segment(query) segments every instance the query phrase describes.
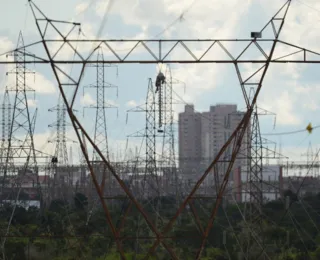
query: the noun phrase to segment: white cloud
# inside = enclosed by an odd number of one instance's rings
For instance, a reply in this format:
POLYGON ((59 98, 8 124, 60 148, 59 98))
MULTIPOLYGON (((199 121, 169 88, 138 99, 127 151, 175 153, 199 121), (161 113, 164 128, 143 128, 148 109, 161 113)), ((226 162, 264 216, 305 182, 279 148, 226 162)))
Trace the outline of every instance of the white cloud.
POLYGON ((89 3, 85 2, 81 2, 83 3, 78 4, 75 9, 76 10, 76 14, 78 15, 82 13, 88 9, 89 3))
MULTIPOLYGON (((14 45, 12 41, 7 37, 0 37, 0 54, 4 53, 13 49, 14 49, 14 45)), ((6 58, 6 55, 4 55, 0 57, 1 60, 6 58)))
POLYGON ((303 122, 302 121, 299 115, 297 115, 294 111, 295 98, 293 94, 288 92, 289 91, 278 91, 276 98, 275 99, 275 95, 271 101, 270 98, 267 102, 263 101, 259 103, 261 107, 261 108, 265 109, 269 111, 275 111, 277 115, 277 125, 298 125, 303 122))
POLYGON ((141 100, 131 100, 127 101, 125 105, 126 105, 126 107, 130 108, 141 107, 145 107, 146 100, 143 98, 139 99, 141 100))
MULTIPOLYGON (((43 75, 39 73, 34 74, 32 73, 27 73, 25 77, 26 83, 26 88, 32 90, 33 90, 38 94, 47 95, 51 94, 56 93, 56 88, 53 83, 49 80, 43 75)), ((6 79, 6 85, 9 89, 15 89, 16 85, 16 81, 15 74, 9 74, 7 78, 6 79)), ((5 86, 1 86, 3 90, 5 86)))
POLYGON ((30 99, 28 99, 27 102, 29 107, 37 107, 38 105, 38 100, 30 99))
POLYGON ((303 105, 303 107, 309 110, 314 111, 318 110, 319 108, 319 107, 313 99, 312 101, 303 105))
MULTIPOLYGON (((34 84, 31 84, 31 87, 37 92, 35 93, 44 94, 52 94, 57 92, 57 87, 49 80, 46 77, 39 73, 36 73, 34 81, 34 84)), ((27 82, 32 82, 33 79, 31 75, 30 75, 26 77, 27 82)))
POLYGON ((127 102, 126 105, 128 107, 134 107, 138 106, 137 102, 135 100, 131 100, 127 102))
POLYGON ((44 150, 40 149, 44 152, 49 152, 49 151, 46 147, 49 142, 48 142, 53 135, 54 134, 53 131, 46 130, 48 131, 41 133, 35 133, 34 135, 34 139, 35 147, 38 148, 45 148, 44 150))
MULTIPOLYGON (((80 101, 82 105, 87 106, 94 105, 96 104, 96 100, 88 93, 86 93, 81 97, 80 101)), ((116 107, 120 105, 118 104, 113 100, 105 100, 105 105, 108 106, 108 105, 116 107)))
POLYGON ((119 105, 118 103, 113 100, 106 100, 105 103, 106 106, 110 105, 116 107, 120 106, 119 105))
POLYGON ((82 105, 92 105, 96 104, 96 102, 89 93, 85 93, 81 98, 82 99, 80 101, 82 105))

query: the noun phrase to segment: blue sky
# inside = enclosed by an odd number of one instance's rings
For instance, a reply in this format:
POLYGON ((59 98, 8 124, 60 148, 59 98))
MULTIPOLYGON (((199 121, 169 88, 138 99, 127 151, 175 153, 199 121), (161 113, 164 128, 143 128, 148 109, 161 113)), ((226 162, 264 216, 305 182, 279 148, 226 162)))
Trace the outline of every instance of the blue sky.
MULTIPOLYGON (((193 1, 145 0, 138 1, 116 0, 112 6, 105 20, 101 38, 134 38, 147 39, 163 32, 158 38, 168 39, 173 38, 249 38, 250 32, 260 30, 285 1, 273 0, 239 0, 219 1, 197 0, 184 14, 182 19, 178 19, 183 11, 191 5, 193 1), (175 21, 169 29, 162 31, 175 21)), ((259 106, 277 114, 276 128, 273 129, 273 116, 261 119, 262 133, 279 132, 287 132, 305 128, 310 121, 314 125, 320 124, 318 117, 319 91, 319 80, 318 65, 272 64, 267 74, 258 102, 259 106)), ((118 118, 115 110, 107 110, 110 148, 114 151, 117 146, 124 148, 126 143, 126 136, 144 127, 144 117, 132 112, 126 125, 126 111, 136 104, 144 103, 149 77, 155 78, 158 69, 156 65, 118 65, 118 78, 114 69, 108 69, 108 81, 119 86, 119 96, 117 100, 115 90, 109 90, 107 99, 118 106, 118 118)), ((177 86, 176 92, 186 101, 194 103, 196 110, 204 111, 216 103, 236 103, 241 108, 245 107, 234 68, 230 65, 172 65, 172 76, 186 83, 186 94, 181 86, 177 86)), ((81 1, 71 0, 67 1, 59 0, 54 1, 35 0, 35 2, 49 18, 81 22, 84 35, 88 38, 95 38, 100 27, 108 2, 99 0, 81 1)), ((316 51, 320 51, 318 44, 320 4, 315 0, 293 1, 280 39, 316 51)), ((30 43, 40 39, 29 8, 24 0, 3 0, 0 4, 0 53, 15 47, 19 31, 23 31, 25 43, 30 43)), ((36 130, 36 145, 41 148, 50 135, 47 125, 55 121, 55 114, 47 112, 49 108, 55 106, 57 98, 57 90, 54 79, 49 67, 37 65, 29 67, 37 72, 35 80, 31 76, 29 85, 37 90, 36 103, 39 108, 36 130)), ((317 130, 309 136, 305 133, 282 136, 269 136, 268 138, 281 143, 283 153, 293 159, 299 159, 301 153, 306 152, 310 140, 315 150, 319 145, 319 136, 317 130)), ((89 105, 94 98, 94 92, 88 90, 83 98, 81 89, 76 105, 77 110, 89 133, 93 134, 93 119, 94 111, 85 111, 85 118, 82 117, 83 105, 89 105)), ((88 68, 82 85, 94 83, 95 73, 88 68)), ((0 66, 1 90, 10 80, 5 77, 6 66, 0 66)), ((129 140, 129 146, 134 147, 140 140, 129 140)), ((183 104, 175 107, 177 112, 183 111, 183 104)), ((76 145, 73 152, 76 161, 78 156, 76 145)), ((249 64, 244 68, 249 72, 253 66, 249 64)), ((279 54, 285 53, 285 49, 279 47, 279 54)), ((71 128, 68 135, 74 138, 71 128)), ((49 152, 53 148, 47 145, 46 148, 49 152)), ((129 46, 118 46, 122 49, 129 46)))

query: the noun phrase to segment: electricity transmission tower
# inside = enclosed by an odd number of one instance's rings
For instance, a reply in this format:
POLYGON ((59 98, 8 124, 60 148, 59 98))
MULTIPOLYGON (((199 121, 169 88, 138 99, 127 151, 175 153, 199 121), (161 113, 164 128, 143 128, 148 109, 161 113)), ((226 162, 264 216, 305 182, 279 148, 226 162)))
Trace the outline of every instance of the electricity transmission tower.
POLYGON ((26 57, 23 39, 21 32, 20 32, 17 45, 17 48, 23 51, 15 51, 13 55, 16 65, 13 71, 7 73, 15 75, 15 86, 7 90, 14 92, 14 101, 8 141, 8 148, 6 152, 5 166, 4 173, 5 178, 7 174, 9 162, 13 157, 15 160, 15 164, 18 160, 24 164, 21 174, 27 174, 27 170, 31 170, 33 174, 37 174, 37 163, 33 137, 33 133, 35 121, 32 121, 32 117, 30 115, 30 110, 28 104, 28 99, 27 92, 35 92, 31 88, 27 86, 26 79, 27 74, 32 73, 27 70, 25 65, 26 57))
POLYGON ((307 160, 306 165, 307 163, 308 170, 309 168, 308 176, 314 176, 315 167, 314 166, 315 163, 318 158, 314 158, 315 154, 316 155, 313 151, 312 145, 310 141, 306 152, 307 153, 303 153, 302 156, 305 156, 307 160))
POLYGON ((55 145, 55 149, 53 157, 51 158, 50 177, 50 187, 48 191, 50 195, 48 198, 50 201, 50 197, 54 198, 65 197, 64 193, 70 192, 70 188, 72 184, 72 169, 69 164, 67 148, 67 142, 74 142, 67 137, 66 128, 71 125, 67 123, 66 118, 67 112, 66 107, 62 99, 61 95, 59 95, 57 105, 49 110, 49 112, 56 112, 56 121, 48 127, 55 128, 55 132, 56 131, 54 140, 48 140, 55 145))
POLYGON ((165 187, 166 192, 175 196, 178 204, 178 173, 176 168, 175 145, 175 140, 173 122, 174 118, 173 101, 173 82, 170 65, 167 65, 162 80, 159 77, 162 77, 161 71, 158 75, 158 83, 159 84, 157 92, 158 98, 159 128, 158 132, 162 133, 163 140, 162 145, 162 150, 161 154, 160 161, 163 171, 163 180, 165 187))
MULTIPOLYGON (((100 150, 105 157, 109 160, 108 136, 107 131, 107 123, 106 108, 117 108, 116 106, 106 103, 106 97, 107 89, 116 88, 118 93, 118 87, 110 83, 106 82, 106 67, 115 67, 115 65, 100 63, 104 61, 103 52, 102 48, 97 48, 97 63, 90 66, 96 69, 96 83, 85 87, 90 88, 94 88, 96 91, 95 95, 96 101, 95 105, 91 105, 87 108, 91 108, 95 109, 95 117, 94 138, 94 142, 100 150)), ((101 176, 101 188, 103 192, 105 187, 106 178, 108 178, 109 186, 109 191, 112 185, 109 181, 112 179, 107 176, 108 171, 106 166, 101 161, 99 154, 93 149, 93 155, 92 159, 96 166, 98 171, 101 176)))
POLYGON ((262 163, 263 152, 262 141, 260 131, 260 127, 258 115, 257 106, 255 106, 252 119, 248 150, 249 156, 249 170, 248 178, 249 186, 249 197, 250 195, 249 213, 246 219, 247 220, 252 232, 254 231, 254 236, 250 231, 248 240, 247 255, 248 259, 252 259, 252 249, 256 249, 252 246, 256 244, 263 246, 263 229, 262 225, 263 217, 262 219, 263 190, 263 161, 262 163))
MULTIPOLYGON (((1 149, 1 153, 0 155, 2 171, 4 170, 5 155, 8 148, 9 139, 9 135, 11 127, 11 113, 12 107, 10 102, 10 98, 8 89, 6 88, 3 99, 3 102, 1 107, 2 111, 2 132, 1 149)), ((0 174, 3 175, 3 172, 0 174)))
MULTIPOLYGON (((142 197, 146 198, 159 197, 162 193, 161 177, 158 175, 159 171, 157 164, 157 146, 156 139, 163 135, 157 133, 156 128, 156 117, 158 111, 156 107, 156 102, 154 88, 151 78, 150 80, 149 78, 147 92, 146 101, 145 105, 141 105, 127 111, 128 112, 141 112, 145 113, 145 128, 135 133, 128 136, 129 138, 133 137, 144 138, 145 142, 145 159, 144 157, 145 167, 144 165, 145 170, 143 179, 141 181, 142 190, 137 189, 137 193, 142 197)), ((139 173, 135 177, 139 182, 139 173)))
MULTIPOLYGON (((138 170, 135 176, 133 176, 131 185, 136 198, 139 199, 144 207, 150 207, 151 211, 154 216, 154 225, 157 227, 163 225, 163 220, 160 213, 161 202, 161 198, 164 194, 164 186, 163 188, 164 176, 159 175, 164 165, 157 165, 159 156, 157 154, 157 140, 164 136, 157 129, 157 114, 159 119, 160 112, 157 107, 155 88, 151 79, 149 79, 148 84, 146 100, 145 105, 138 106, 128 111, 129 112, 141 112, 145 113, 145 128, 135 133, 128 136, 129 137, 136 137, 143 138, 145 143, 144 172, 142 176, 138 170), (133 181, 140 184, 133 184, 133 181)), ((136 245, 136 252, 140 252, 141 243, 139 238, 145 236, 145 230, 141 226, 143 223, 142 217, 139 215, 136 234, 137 234, 136 245)), ((129 205, 126 210, 125 215, 128 215, 133 203, 129 201, 129 205)))
POLYGON ((145 258, 155 253, 160 244, 167 252, 169 258, 178 259, 173 247, 168 242, 166 236, 171 231, 177 220, 198 189, 217 164, 226 150, 231 147, 231 158, 219 188, 216 200, 200 238, 201 244, 195 258, 200 259, 216 217, 217 211, 228 183, 230 173, 248 127, 266 74, 271 63, 320 63, 320 54, 292 44, 278 40, 280 36, 291 1, 289 0, 272 18, 261 31, 252 33, 250 39, 239 40, 235 39, 227 40, 223 39, 191 40, 128 40, 136 45, 125 55, 120 54, 112 45, 121 44, 126 40, 79 40, 69 37, 70 33, 63 34, 55 24, 69 25, 72 29, 77 28, 80 24, 53 20, 47 18, 33 2, 29 1, 42 41, 35 43, 32 47, 42 44, 46 55, 35 55, 26 63, 50 64, 56 78, 60 92, 66 105, 67 110, 89 168, 92 179, 105 213, 106 219, 116 243, 117 249, 122 258, 125 259, 124 251, 122 245, 123 238, 121 238, 117 229, 114 225, 106 202, 88 156, 86 148, 86 142, 95 150, 109 170, 114 180, 118 184, 140 214, 154 236, 150 240, 152 244, 145 258), (152 64, 163 63, 223 63, 235 66, 239 79, 247 110, 239 125, 231 135, 224 145, 179 207, 174 215, 162 230, 157 228, 143 206, 124 183, 114 168, 103 154, 89 135, 82 124, 72 110, 74 105, 80 82, 85 68, 88 64, 97 63, 91 57, 93 52, 87 52, 88 49, 76 52, 75 59, 71 61, 57 56, 48 46, 53 42, 61 45, 61 51, 66 44, 76 50, 77 42, 90 45, 94 44, 96 49, 102 45, 106 46, 110 52, 109 60, 98 62, 107 64, 114 63, 148 63, 152 64), (72 85, 75 90, 70 100, 66 96, 66 85, 62 79, 67 75, 60 65, 75 64, 81 66, 79 72, 68 85, 68 89, 72 85), (260 64, 258 69, 251 74, 246 80, 242 78, 241 63, 251 63, 260 64), (170 59, 170 53, 179 48, 187 53, 183 59, 170 59), (234 52, 232 48, 225 46, 227 42, 237 44, 247 44, 241 53, 234 52), (135 59, 132 51, 139 46, 149 59, 135 59), (290 53, 284 56, 276 57, 275 50, 277 45, 285 46, 290 53), (249 85, 254 85, 256 89, 254 97, 249 101, 246 87, 249 85), (207 54, 214 49, 218 50, 224 54, 223 58, 215 56, 209 58, 207 54), (253 49, 259 52, 258 56, 249 59, 244 56, 253 49), (46 34, 47 26, 58 33, 53 37, 46 34), (194 45, 199 44, 197 54, 191 47, 187 47, 189 43, 194 45), (262 34, 268 32, 270 38, 260 39, 262 34), (165 48, 165 42, 172 43, 172 48, 165 48), (147 47, 155 42, 155 48, 147 47), (287 59, 288 56, 294 56, 294 59, 287 59), (209 47, 201 48, 202 44, 209 47), (311 54, 317 58, 310 58, 311 54))
POLYGON ((147 179, 149 179, 153 192, 149 192, 150 196, 157 196, 158 198, 162 195, 160 189, 162 188, 160 182, 159 183, 160 176, 158 176, 157 164, 156 163, 157 159, 156 150, 156 136, 157 138, 156 129, 156 107, 154 90, 151 78, 149 79, 147 95, 146 106, 146 125, 145 129, 146 147, 146 157, 145 174, 147 179))
POLYGON ((6 199, 11 200, 13 206, 6 230, 5 235, 2 239, 1 246, 1 250, 5 260, 5 245, 10 229, 12 220, 21 194, 23 181, 26 176, 32 178, 38 188, 34 198, 40 199, 40 206, 42 206, 42 199, 38 175, 36 154, 33 137, 37 111, 36 109, 32 118, 28 103, 28 97, 27 93, 35 91, 27 86, 26 76, 32 72, 28 71, 25 64, 26 56, 22 34, 21 31, 18 38, 17 48, 21 48, 23 51, 15 51, 12 53, 15 63, 15 68, 8 72, 7 75, 14 75, 15 79, 15 86, 10 86, 6 87, 5 97, 3 108, 3 138, 2 142, 4 150, 1 153, 1 158, 3 170, 3 180, 2 184, 1 201, 6 195, 6 199), (14 92, 14 103, 12 109, 12 115, 9 99, 9 92, 14 92), (9 185, 10 182, 13 186, 9 185))
MULTIPOLYGON (((259 108, 256 103, 254 109, 249 130, 247 133, 248 137, 247 138, 248 143, 247 147, 247 188, 249 199, 245 199, 246 206, 248 206, 244 214, 247 227, 247 234, 248 238, 246 242, 246 259, 268 259, 267 250, 265 250, 266 246, 264 242, 264 232, 263 221, 265 217, 263 213, 263 205, 265 202, 264 194, 274 192, 275 194, 280 194, 280 187, 276 188, 267 177, 270 173, 268 167, 269 159, 278 159, 284 157, 280 154, 276 154, 275 147, 269 149, 266 145, 273 143, 264 138, 262 138, 260 130, 260 116, 272 115, 275 116, 275 114, 264 109, 259 108)), ((254 94, 254 88, 250 88, 249 100, 254 94)), ((280 169, 278 173, 280 174, 280 169)))
POLYGON ((66 133, 66 128, 68 125, 66 121, 66 113, 67 113, 65 105, 63 102, 61 95, 60 94, 58 98, 58 102, 57 106, 53 107, 54 108, 49 109, 49 112, 56 112, 56 122, 52 124, 49 125, 49 127, 55 127, 56 131, 56 136, 54 140, 53 140, 48 141, 55 144, 55 148, 54 157, 56 158, 53 158, 55 164, 63 166, 67 166, 68 164, 67 140, 66 133))

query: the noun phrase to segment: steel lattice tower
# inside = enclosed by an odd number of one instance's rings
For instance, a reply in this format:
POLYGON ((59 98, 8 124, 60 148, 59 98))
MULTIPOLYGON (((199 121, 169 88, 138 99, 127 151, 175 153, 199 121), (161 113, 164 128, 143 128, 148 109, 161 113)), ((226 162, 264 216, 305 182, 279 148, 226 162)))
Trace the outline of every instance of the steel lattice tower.
POLYGON ((8 145, 6 156, 4 178, 7 174, 8 166, 11 156, 16 159, 24 159, 24 170, 23 174, 25 174, 27 169, 33 168, 33 173, 37 173, 37 165, 36 156, 33 137, 34 123, 31 118, 28 103, 27 92, 34 91, 26 85, 26 74, 29 73, 26 68, 25 63, 26 59, 22 34, 20 32, 17 47, 20 51, 14 51, 13 57, 16 62, 15 70, 9 73, 15 74, 15 78, 16 84, 14 89, 8 89, 9 91, 13 91, 15 94, 12 116, 10 127, 8 145))
POLYGON ((147 198, 148 197, 161 196, 161 189, 160 178, 157 173, 157 162, 156 137, 161 137, 163 135, 157 134, 156 127, 156 115, 157 117, 156 100, 153 84, 151 79, 149 79, 147 91, 146 102, 144 106, 142 105, 128 111, 129 112, 144 112, 146 121, 145 124, 145 129, 139 131, 135 133, 128 136, 129 137, 134 137, 145 138, 145 169, 144 178, 142 181, 142 192, 138 190, 139 196, 147 198))
MULTIPOLYGON (((27 93, 33 90, 26 85, 26 75, 30 73, 26 68, 26 55, 22 33, 20 32, 17 45, 17 49, 13 53, 15 64, 15 68, 6 74, 11 74, 15 75, 15 86, 11 88, 7 87, 5 96, 9 101, 9 96, 8 91, 14 92, 14 102, 11 115, 9 107, 5 108, 3 113, 5 117, 3 119, 4 124, 3 128, 9 130, 2 134, 9 136, 8 139, 6 150, 2 155, 5 159, 3 167, 3 182, 2 187, 3 191, 2 195, 8 192, 7 184, 13 181, 13 187, 10 187, 10 193, 14 196, 7 199, 15 201, 6 231, 6 234, 1 243, 1 248, 3 253, 3 257, 5 257, 5 249, 6 239, 10 229, 12 219, 18 202, 22 188, 23 177, 27 175, 31 177, 35 177, 34 181, 35 181, 38 188, 38 194, 40 201, 40 207, 42 207, 42 198, 39 181, 38 174, 36 154, 33 137, 37 112, 37 109, 31 118, 28 103, 28 97, 27 93), (17 168, 19 172, 15 172, 17 168), (10 178, 15 175, 15 178, 10 178)), ((5 102, 9 105, 8 101, 5 102)))
POLYGON ((11 127, 11 109, 12 109, 10 101, 8 89, 7 91, 7 88, 4 94, 3 101, 1 109, 2 109, 2 131, 1 150, 1 163, 2 167, 4 163, 4 158, 7 150, 8 148, 9 134, 11 127))
MULTIPOLYGON (((253 253, 252 250, 255 243, 262 245, 263 230, 262 225, 262 215, 263 193, 263 175, 262 177, 263 166, 262 157, 263 159, 262 143, 257 107, 255 105, 255 110, 252 117, 251 124, 251 130, 249 134, 249 144, 248 151, 249 163, 248 168, 249 196, 250 200, 248 213, 246 217, 248 224, 252 230, 250 231, 249 235, 248 244, 248 256, 253 253), (255 232, 256 236, 254 236, 251 232, 255 232)), ((259 259, 263 259, 262 255, 259 259)))
MULTIPOLYGON (((94 88, 96 92, 95 94, 96 102, 94 105, 91 105, 87 108, 91 108, 95 109, 95 120, 94 137, 94 141, 97 146, 106 158, 110 159, 109 158, 108 140, 107 133, 107 123, 106 108, 115 108, 117 107, 106 103, 106 89, 111 88, 119 88, 112 84, 111 84, 106 81, 106 67, 117 67, 110 64, 103 64, 104 58, 102 48, 98 48, 97 55, 96 64, 90 65, 90 67, 94 67, 96 70, 96 83, 85 87, 94 88)), ((99 155, 93 150, 93 161, 100 161, 99 155)))
MULTIPOLYGON (((246 207, 244 214, 245 218, 246 231, 246 236, 248 239, 244 241, 247 255, 245 259, 266 259, 266 255, 265 246, 263 238, 263 234, 264 230, 263 225, 263 206, 264 200, 263 195, 269 185, 274 189, 276 187, 269 183, 270 181, 264 179, 263 175, 270 173, 268 167, 269 159, 273 159, 282 158, 283 156, 275 152, 275 146, 270 149, 264 145, 271 144, 276 144, 266 139, 261 137, 259 119, 261 115, 271 115, 275 116, 276 114, 261 108, 255 105, 247 132, 247 144, 245 148, 246 150, 247 164, 247 184, 245 188, 247 194, 249 198, 245 199, 246 207), (263 247, 264 251, 260 251, 263 247)), ((249 98, 250 100, 255 93, 254 88, 250 88, 249 98)), ((272 190, 275 192, 278 190, 272 190)))
POLYGON ((165 174, 165 178, 167 189, 169 188, 169 192, 174 193, 177 197, 177 188, 178 184, 177 175, 175 156, 174 136, 173 121, 174 117, 173 104, 173 84, 171 71, 170 66, 166 66, 165 81, 161 85, 158 92, 159 120, 159 127, 163 126, 163 135, 162 156, 161 160, 165 174), (174 191, 168 187, 175 187, 174 191))
MULTIPOLYGON (((145 106, 142 105, 128 111, 129 112, 144 112, 146 121, 145 124, 145 129, 139 131, 127 137, 134 137, 145 138, 145 171, 143 176, 139 175, 139 171, 133 178, 141 184, 136 187, 132 182, 133 189, 137 195, 136 195, 140 200, 144 201, 143 205, 152 207, 152 213, 155 217, 154 224, 158 227, 163 221, 159 214, 160 206, 160 199, 163 194, 163 188, 161 182, 162 177, 158 174, 159 172, 157 166, 157 146, 156 141, 157 137, 161 137, 163 135, 157 134, 156 119, 158 111, 156 107, 156 98, 154 90, 154 86, 151 77, 148 82, 146 101, 145 106)), ((144 230, 139 227, 143 221, 139 215, 136 234, 137 237, 136 242, 136 252, 140 252, 140 242, 139 237, 143 235, 144 230)), ((125 213, 126 216, 132 205, 130 203, 125 213)))
POLYGON ((145 131, 146 143, 146 168, 145 175, 146 173, 146 178, 151 179, 151 184, 152 186, 156 185, 156 188, 152 187, 157 193, 152 195, 160 196, 160 192, 159 187, 160 189, 159 176, 157 175, 156 156, 156 109, 155 96, 151 78, 149 79, 147 95, 146 106, 146 127, 145 131))
MULTIPOLYGON (((117 88, 117 86, 111 84, 106 81, 106 67, 117 67, 110 64, 103 64, 104 59, 103 52, 102 48, 98 48, 97 53, 97 63, 91 66, 96 69, 96 83, 85 87, 95 88, 96 94, 95 92, 96 103, 88 108, 95 108, 95 118, 94 137, 94 141, 96 145, 100 150, 103 154, 109 160, 108 138, 107 131, 107 123, 106 108, 116 108, 115 106, 106 103, 106 89, 111 88, 117 88)), ((105 166, 101 167, 99 165, 101 162, 99 154, 98 155, 94 149, 92 160, 96 163, 99 168, 99 172, 101 172, 101 187, 103 191, 106 180, 106 178, 110 179, 107 175, 107 171, 105 166)))
POLYGON ((310 170, 308 174, 310 176, 314 176, 314 169, 313 165, 315 162, 315 161, 312 145, 310 141, 307 149, 307 152, 301 155, 308 157, 307 158, 307 164, 309 168, 310 166, 310 170))
POLYGON ((67 127, 66 118, 66 108, 64 103, 63 102, 61 95, 59 95, 58 102, 57 106, 48 110, 51 112, 55 111, 56 113, 56 122, 53 124, 49 125, 49 127, 55 127, 56 129, 56 137, 54 141, 50 141, 51 143, 55 143, 55 151, 54 155, 57 160, 57 164, 60 165, 64 165, 64 166, 68 165, 67 141, 66 134, 66 125, 67 127))
MULTIPOLYGON (((250 256, 255 255, 256 259, 264 258, 260 254, 260 258, 257 256, 258 252, 255 253, 252 251, 257 250, 257 245, 263 248, 262 239, 263 235, 262 220, 263 189, 263 147, 260 129, 258 108, 255 104, 253 111, 250 124, 248 128, 247 135, 247 179, 248 185, 246 188, 249 195, 248 208, 245 212, 245 219, 247 227, 247 237, 248 235, 246 250, 247 258, 251 260, 250 256)), ((251 101, 255 93, 255 88, 251 87, 249 93, 249 100, 251 101)))
POLYGON ((64 188, 65 184, 71 185, 72 181, 70 169, 68 159, 67 144, 66 129, 67 125, 66 118, 66 113, 67 113, 65 105, 62 99, 61 95, 59 95, 57 105, 49 110, 49 112, 56 112, 56 121, 52 124, 49 125, 49 127, 55 128, 56 132, 55 138, 52 140, 48 140, 55 145, 55 149, 54 156, 51 160, 51 171, 50 175, 53 181, 50 186, 49 194, 51 194, 52 198, 64 196, 61 194, 69 190, 64 188))
MULTIPOLYGON (((108 143, 107 132, 106 118, 106 114, 105 107, 106 109, 105 98, 105 91, 106 87, 105 76, 105 65, 97 62, 96 67, 96 108, 96 114, 95 125, 94 140, 95 144, 99 147, 101 152, 109 159, 108 143)), ((103 55, 102 49, 100 48, 97 55, 97 61, 101 61, 104 60, 103 55)), ((93 160, 100 160, 100 157, 94 152, 93 156, 93 160)))

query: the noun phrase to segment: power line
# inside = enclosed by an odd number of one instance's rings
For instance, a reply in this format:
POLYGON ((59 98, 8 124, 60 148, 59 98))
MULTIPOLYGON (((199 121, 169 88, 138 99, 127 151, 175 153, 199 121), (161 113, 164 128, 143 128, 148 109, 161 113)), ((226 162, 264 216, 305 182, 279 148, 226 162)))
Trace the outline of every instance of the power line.
POLYGON ((305 6, 320 13, 320 10, 313 7, 308 4, 305 3, 299 0, 296 0, 296 1, 305 6))
MULTIPOLYGON (((304 129, 293 131, 288 132, 274 133, 265 133, 261 135, 269 136, 273 136, 288 135, 299 133, 304 132, 309 130, 305 128, 304 129)), ((312 130, 316 129, 320 127, 320 125, 316 125, 318 126, 312 127, 312 129, 310 130, 312 130)))
MULTIPOLYGON (((319 156, 320 150, 319 148, 313 160, 311 165, 310 165, 306 174, 302 180, 302 181, 299 186, 295 193, 296 196, 299 197, 299 194, 302 187, 310 172, 310 171, 315 164, 318 156, 319 156)), ((289 204, 284 213, 280 219, 277 223, 278 224, 279 224, 283 221, 287 214, 291 212, 290 209, 294 202, 294 200, 291 200, 289 204)), ((260 252, 260 254, 261 256, 264 251, 264 250, 260 252)), ((284 199, 284 203, 286 203, 285 198, 284 199)))
MULTIPOLYGON (((163 34, 167 31, 178 22, 180 21, 180 22, 184 20, 184 17, 187 12, 191 9, 196 2, 196 0, 194 0, 190 5, 183 10, 177 18, 170 23, 162 30, 158 33, 152 37, 151 38, 151 39, 155 39, 163 34)), ((124 51, 129 51, 133 48, 126 48, 128 49, 115 50, 119 52, 124 51)))
POLYGON ((114 0, 109 0, 109 2, 107 4, 104 15, 103 14, 103 18, 100 25, 99 29, 97 33, 96 39, 98 39, 101 35, 106 24, 108 19, 108 15, 111 10, 112 7, 114 3, 114 0))
POLYGON ((168 30, 178 22, 180 21, 180 22, 184 20, 184 16, 188 11, 189 13, 189 11, 196 2, 196 0, 194 0, 188 7, 184 9, 178 17, 169 24, 161 31, 152 38, 154 38, 158 37, 164 33, 168 30))

